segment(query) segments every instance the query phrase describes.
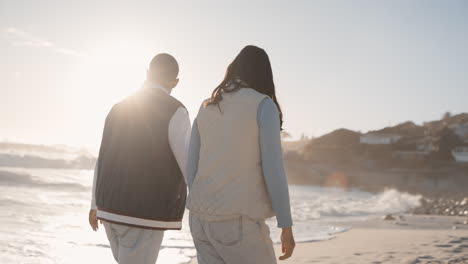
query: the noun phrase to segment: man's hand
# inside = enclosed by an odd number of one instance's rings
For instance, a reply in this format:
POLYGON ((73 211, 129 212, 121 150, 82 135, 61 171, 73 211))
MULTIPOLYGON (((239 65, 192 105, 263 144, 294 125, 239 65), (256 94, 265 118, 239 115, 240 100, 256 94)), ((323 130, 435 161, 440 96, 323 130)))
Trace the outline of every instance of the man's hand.
POLYGON ((97 231, 99 227, 98 227, 97 210, 95 209, 90 209, 89 214, 89 223, 93 230, 96 231, 97 231))
POLYGON ((285 260, 292 256, 294 248, 295 248, 295 242, 292 230, 292 226, 287 228, 283 228, 282 231, 281 235, 282 249, 283 256, 279 256, 279 260, 285 260))

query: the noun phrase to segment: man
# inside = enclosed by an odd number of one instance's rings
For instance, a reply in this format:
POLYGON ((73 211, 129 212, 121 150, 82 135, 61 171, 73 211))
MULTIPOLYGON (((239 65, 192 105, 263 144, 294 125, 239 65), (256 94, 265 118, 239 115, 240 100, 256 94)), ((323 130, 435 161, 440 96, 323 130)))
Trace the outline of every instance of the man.
POLYGON ((88 221, 95 232, 98 228, 98 219, 103 223, 114 257, 119 264, 154 264, 157 259, 165 230, 180 230, 186 199, 186 184, 183 173, 186 167, 189 137, 191 128, 188 113, 183 104, 169 94, 178 83, 179 67, 176 60, 169 54, 159 54, 151 60, 144 88, 113 106, 106 119, 98 160, 96 166, 93 187, 91 208, 88 221))

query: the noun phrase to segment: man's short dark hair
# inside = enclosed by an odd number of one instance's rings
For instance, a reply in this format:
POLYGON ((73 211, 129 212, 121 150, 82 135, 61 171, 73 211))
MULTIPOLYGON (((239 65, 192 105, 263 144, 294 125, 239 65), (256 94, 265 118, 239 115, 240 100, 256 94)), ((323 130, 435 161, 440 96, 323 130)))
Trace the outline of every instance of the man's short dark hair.
POLYGON ((176 80, 179 72, 179 67, 177 62, 175 58, 169 54, 165 53, 162 53, 157 55, 151 60, 148 72, 148 79, 151 79, 153 81, 160 81, 164 82, 176 80))

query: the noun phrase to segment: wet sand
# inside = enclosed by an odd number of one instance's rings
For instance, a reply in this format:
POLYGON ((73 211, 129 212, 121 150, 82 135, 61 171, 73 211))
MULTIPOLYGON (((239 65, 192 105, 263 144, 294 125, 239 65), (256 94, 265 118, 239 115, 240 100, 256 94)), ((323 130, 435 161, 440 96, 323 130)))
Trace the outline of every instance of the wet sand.
MULTIPOLYGON (((358 264, 367 263, 377 264, 382 263, 403 263, 407 264, 426 263, 468 263, 468 225, 464 224, 468 217, 425 216, 403 215, 400 217, 396 215, 396 220, 383 220, 379 218, 364 221, 348 222, 332 222, 333 225, 351 226, 352 230, 339 234, 331 240, 307 243, 298 243, 293 257, 285 261, 277 261, 284 264, 293 263, 320 263, 329 264, 354 263, 358 264)), ((275 245, 276 254, 280 255, 280 245, 275 245)), ((191 263, 198 263, 194 259, 191 263)))

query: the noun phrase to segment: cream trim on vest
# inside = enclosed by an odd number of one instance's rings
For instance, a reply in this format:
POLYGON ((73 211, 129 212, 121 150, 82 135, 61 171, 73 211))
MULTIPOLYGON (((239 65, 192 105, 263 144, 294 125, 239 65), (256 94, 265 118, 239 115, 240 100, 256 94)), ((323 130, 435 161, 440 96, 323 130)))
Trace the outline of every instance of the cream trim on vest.
POLYGON ((182 227, 182 221, 171 221, 173 222, 159 221, 139 218, 121 215, 104 211, 97 209, 97 218, 101 220, 116 223, 144 228, 149 229, 169 229, 180 230, 182 227))

